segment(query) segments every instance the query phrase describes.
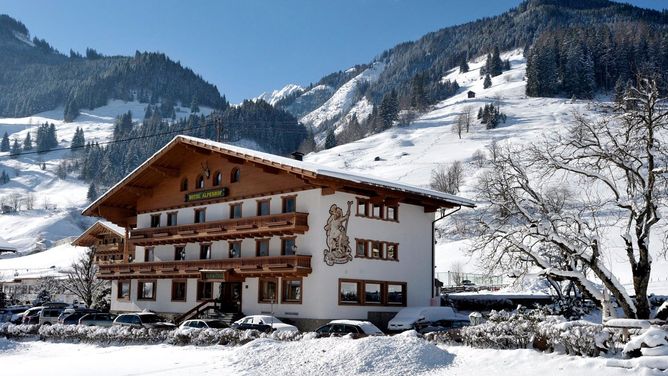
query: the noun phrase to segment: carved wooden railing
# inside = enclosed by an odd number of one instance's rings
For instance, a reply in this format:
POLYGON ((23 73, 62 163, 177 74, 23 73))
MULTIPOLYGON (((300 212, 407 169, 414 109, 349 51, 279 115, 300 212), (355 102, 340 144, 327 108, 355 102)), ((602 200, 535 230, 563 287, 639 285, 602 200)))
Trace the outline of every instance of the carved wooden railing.
POLYGON ((134 245, 143 245, 166 244, 193 241, 234 239, 262 236, 270 236, 274 234, 303 233, 308 231, 308 213, 284 213, 278 214, 223 220, 194 224, 136 229, 130 232, 130 242, 134 245))
POLYGON ((154 278, 199 277, 201 270, 224 270, 242 276, 285 274, 308 275, 311 271, 311 255, 286 255, 284 256, 267 256, 239 258, 171 261, 137 262, 127 263, 99 264, 98 277, 102 279, 116 279, 145 277, 154 278))

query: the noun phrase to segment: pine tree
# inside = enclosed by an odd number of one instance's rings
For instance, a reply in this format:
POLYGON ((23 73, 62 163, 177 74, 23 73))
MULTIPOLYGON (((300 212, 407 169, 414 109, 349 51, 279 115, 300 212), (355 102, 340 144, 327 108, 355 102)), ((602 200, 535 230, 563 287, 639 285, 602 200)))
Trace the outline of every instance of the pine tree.
POLYGON ((190 108, 191 113, 199 113, 200 111, 200 109, 198 105, 197 97, 195 96, 193 96, 190 108))
POLYGON ((503 68, 503 63, 500 57, 500 54, 498 46, 494 48, 493 53, 491 57, 492 61, 491 62, 491 71, 487 72, 493 76, 493 77, 502 74, 503 68))
POLYGON ((19 155, 21 152, 21 148, 18 140, 16 139, 15 138, 10 152, 10 156, 14 157, 19 155))
POLYGON ((96 186, 94 182, 91 182, 88 189, 87 195, 87 199, 91 202, 97 199, 98 195, 96 186))
POLYGON ((33 147, 32 144, 31 134, 29 131, 26 135, 26 136, 23 143, 23 150, 26 151, 31 151, 33 147))
POLYGON ((492 82, 490 74, 486 74, 484 80, 483 85, 484 89, 487 89, 491 87, 492 86, 492 82))
POLYGON ((4 136, 3 134, 2 140, 0 144, 0 150, 1 152, 5 152, 10 151, 10 142, 9 137, 7 132, 5 130, 4 136))
POLYGON ((469 70, 469 65, 468 65, 466 57, 463 57, 462 60, 459 65, 460 73, 467 73, 469 70))
POLYGON ((144 119, 148 119, 152 118, 153 114, 152 107, 153 106, 149 105, 146 108, 144 118, 144 119))
POLYGON ((71 122, 73 121, 80 115, 79 108, 75 100, 71 99, 66 103, 64 111, 64 121, 67 122, 71 122))
POLYGON ((380 105, 379 114, 382 121, 383 130, 390 128, 395 120, 397 120, 399 112, 399 106, 397 92, 393 90, 389 93, 384 95, 380 105))
POLYGON ((337 144, 337 143, 335 135, 333 130, 329 130, 325 142, 325 149, 330 149, 338 145, 337 144))
POLYGON ((71 150, 74 151, 85 147, 85 138, 84 133, 82 128, 77 127, 71 143, 71 150))
POLYGON ((425 92, 424 83, 424 75, 418 73, 414 76, 412 81, 411 100, 411 106, 419 111, 423 111, 427 105, 427 100, 425 92))

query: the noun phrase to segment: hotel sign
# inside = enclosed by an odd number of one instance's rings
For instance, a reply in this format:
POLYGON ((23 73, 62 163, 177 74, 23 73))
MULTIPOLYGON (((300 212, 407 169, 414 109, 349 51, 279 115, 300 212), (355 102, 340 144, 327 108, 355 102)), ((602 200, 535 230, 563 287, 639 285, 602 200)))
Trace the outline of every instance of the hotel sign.
POLYGON ((225 197, 228 195, 228 188, 219 188, 221 189, 216 189, 187 193, 185 196, 185 202, 189 202, 196 201, 213 199, 225 197))
POLYGON ((200 270, 200 274, 201 274, 200 278, 203 280, 208 280, 225 281, 226 279, 226 270, 200 270))

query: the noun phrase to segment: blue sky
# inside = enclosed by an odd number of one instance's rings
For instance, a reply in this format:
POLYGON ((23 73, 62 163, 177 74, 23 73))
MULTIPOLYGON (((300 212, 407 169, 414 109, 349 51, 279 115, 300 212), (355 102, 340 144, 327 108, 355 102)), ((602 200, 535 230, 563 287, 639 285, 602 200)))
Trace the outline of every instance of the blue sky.
MULTIPOLYGON (((320 79, 323 75, 369 61, 376 55, 400 42, 417 39, 422 35, 440 28, 498 14, 519 4, 520 0, 221 0, 195 1, 173 0, 149 1, 145 0, 1 0, 0 13, 5 13, 25 23, 32 35, 45 39, 60 51, 67 53, 70 48, 82 52, 90 46, 105 54, 132 55, 136 50, 164 52, 172 58, 191 68, 213 84, 234 103, 292 83, 306 85, 320 79)), ((660 9, 668 7, 667 0, 635 0, 629 2, 639 6, 660 9)))

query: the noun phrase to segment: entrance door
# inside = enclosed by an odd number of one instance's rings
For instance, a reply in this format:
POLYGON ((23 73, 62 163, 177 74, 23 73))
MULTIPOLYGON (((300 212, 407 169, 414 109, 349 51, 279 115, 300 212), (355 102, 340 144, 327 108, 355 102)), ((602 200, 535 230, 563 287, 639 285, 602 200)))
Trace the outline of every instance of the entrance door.
POLYGON ((221 282, 220 287, 219 296, 221 308, 221 312, 226 312, 241 313, 241 306, 242 282, 221 282))

